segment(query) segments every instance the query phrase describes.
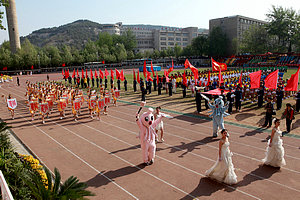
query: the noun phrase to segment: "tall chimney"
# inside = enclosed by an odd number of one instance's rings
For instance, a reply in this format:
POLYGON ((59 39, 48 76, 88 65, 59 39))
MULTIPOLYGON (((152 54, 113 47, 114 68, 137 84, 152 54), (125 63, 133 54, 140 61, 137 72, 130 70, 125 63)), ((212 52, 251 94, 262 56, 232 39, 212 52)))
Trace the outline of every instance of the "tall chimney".
POLYGON ((6 12, 7 20, 9 35, 10 45, 11 51, 12 53, 16 53, 17 49, 19 49, 21 48, 19 34, 18 29, 17 18, 16 9, 15 0, 8 0, 9 4, 10 5, 6 6, 6 12))

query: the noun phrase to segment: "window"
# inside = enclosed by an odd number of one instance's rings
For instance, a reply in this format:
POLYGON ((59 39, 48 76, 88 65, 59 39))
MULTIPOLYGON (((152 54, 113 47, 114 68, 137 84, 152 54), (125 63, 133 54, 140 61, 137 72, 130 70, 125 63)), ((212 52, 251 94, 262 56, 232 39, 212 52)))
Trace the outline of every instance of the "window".
POLYGON ((188 41, 188 38, 183 38, 183 41, 188 41))
POLYGON ((161 47, 161 50, 166 50, 166 47, 161 47))
POLYGON ((174 38, 173 37, 169 37, 168 40, 169 41, 174 41, 174 38))
POLYGON ((181 33, 176 33, 176 36, 181 36, 181 33))
POLYGON ((168 42, 168 45, 174 45, 174 42, 168 42))
POLYGON ((168 33, 168 36, 174 36, 174 33, 168 33))
POLYGON ((164 32, 159 33, 162 35, 166 35, 166 33, 164 32))
POLYGON ((186 37, 188 37, 188 33, 183 33, 182 35, 186 37))
POLYGON ((160 40, 166 40, 166 37, 161 37, 160 40))
POLYGON ((188 43, 183 43, 183 46, 187 46, 188 43))
POLYGON ((175 43, 180 46, 181 46, 181 43, 179 42, 175 43))
POLYGON ((161 45, 166 45, 166 42, 161 42, 161 45))
POLYGON ((197 33, 193 33, 192 36, 193 37, 197 37, 197 33))
POLYGON ((181 41, 181 38, 176 38, 176 41, 181 41))

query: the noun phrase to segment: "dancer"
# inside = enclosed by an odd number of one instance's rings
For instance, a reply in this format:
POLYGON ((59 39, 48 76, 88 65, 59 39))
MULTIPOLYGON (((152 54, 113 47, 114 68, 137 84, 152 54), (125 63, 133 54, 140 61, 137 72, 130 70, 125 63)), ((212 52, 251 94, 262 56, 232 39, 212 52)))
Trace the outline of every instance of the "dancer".
POLYGON ((17 105, 17 100, 14 98, 12 98, 11 94, 9 94, 7 99, 6 100, 8 108, 9 112, 10 111, 12 119, 14 119, 14 110, 16 109, 17 105))
POLYGON ((234 171, 234 166, 232 162, 232 156, 233 154, 231 153, 229 148, 228 133, 226 129, 221 130, 222 138, 219 142, 219 155, 218 159, 214 165, 208 170, 207 170, 205 174, 209 177, 218 181, 223 182, 227 184, 236 184, 237 182, 237 177, 234 171))
POLYGON ((281 132, 279 127, 280 123, 280 120, 276 118, 274 118, 273 123, 274 123, 274 127, 272 130, 271 137, 269 141, 268 139, 268 145, 266 151, 266 155, 264 159, 262 161, 265 165, 269 165, 275 167, 281 167, 285 165, 286 165, 286 163, 284 157, 284 153, 283 142, 281 138, 280 140, 280 136, 282 136, 282 132, 281 132))
MULTIPOLYGON (((161 120, 156 127, 156 129, 155 129, 157 136, 158 131, 162 132, 161 133, 161 138, 160 140, 162 142, 164 142, 163 133, 164 132, 163 127, 163 121, 161 120)), ((161 107, 156 107, 155 111, 156 109, 156 111, 154 115, 154 118, 155 120, 161 117, 162 115, 161 111, 160 113, 161 107)), ((160 141, 159 140, 158 141, 158 135, 156 138, 156 142, 160 141)))

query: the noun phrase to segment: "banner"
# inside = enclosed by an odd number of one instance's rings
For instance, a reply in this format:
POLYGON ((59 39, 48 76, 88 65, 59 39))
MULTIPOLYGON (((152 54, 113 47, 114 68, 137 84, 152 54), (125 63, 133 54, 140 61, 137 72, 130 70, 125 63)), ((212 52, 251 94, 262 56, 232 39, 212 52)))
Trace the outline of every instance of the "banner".
POLYGON ((291 75, 291 77, 287 82, 287 84, 284 89, 286 91, 298 91, 299 75, 300 67, 299 67, 296 73, 291 75))
POLYGON ((9 108, 13 110, 17 107, 17 102, 16 98, 12 98, 14 99, 7 99, 7 103, 8 107, 9 108))
POLYGON ((105 104, 105 100, 103 99, 99 100, 98 99, 97 105, 100 110, 102 110, 104 108, 105 104))
POLYGON ((30 110, 36 111, 38 108, 38 102, 34 101, 31 101, 29 102, 30 110))
POLYGON ((249 74, 250 78, 250 82, 251 88, 249 89, 256 89, 260 87, 261 73, 262 71, 260 70, 249 74))
POLYGON ((212 58, 211 57, 212 71, 219 71, 220 68, 222 72, 223 71, 227 70, 227 66, 226 63, 223 63, 217 62, 212 58))
POLYGON ((40 112, 43 114, 47 114, 49 111, 49 106, 47 102, 45 103, 41 103, 40 106, 40 112))
POLYGON ((81 101, 80 100, 76 100, 75 102, 74 100, 74 108, 77 112, 81 107, 81 101))
POLYGON ((265 79, 265 87, 269 89, 275 89, 277 88, 278 74, 278 70, 279 72, 278 68, 277 70, 269 74, 265 79))

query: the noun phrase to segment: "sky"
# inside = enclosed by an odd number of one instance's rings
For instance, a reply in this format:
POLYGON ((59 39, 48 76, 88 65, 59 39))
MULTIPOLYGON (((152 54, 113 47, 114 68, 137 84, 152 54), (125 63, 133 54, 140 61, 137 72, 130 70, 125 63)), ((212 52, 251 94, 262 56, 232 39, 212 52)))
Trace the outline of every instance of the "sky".
MULTIPOLYGON (((124 24, 143 24, 160 25, 178 27, 187 27, 191 26, 201 28, 209 28, 209 20, 228 16, 241 15, 261 20, 266 20, 266 13, 269 13, 272 8, 272 5, 279 6, 286 8, 292 8, 300 12, 300 0, 232 0, 148 0, 57 0, 15 0, 17 13, 18 27, 20 36, 25 36, 36 30, 43 28, 55 27, 69 23, 81 19, 85 19, 100 23, 112 23, 121 22, 124 24)), ((0 30, 0 44, 4 41, 9 39, 7 30, 0 30)), ((4 14, 3 25, 7 28, 6 19, 6 14, 4 14)), ((1 6, 0 10, 5 12, 5 9, 1 6)))

